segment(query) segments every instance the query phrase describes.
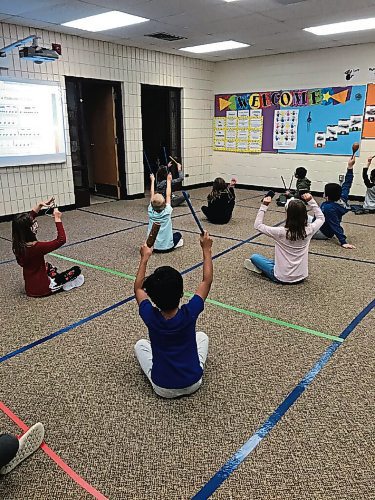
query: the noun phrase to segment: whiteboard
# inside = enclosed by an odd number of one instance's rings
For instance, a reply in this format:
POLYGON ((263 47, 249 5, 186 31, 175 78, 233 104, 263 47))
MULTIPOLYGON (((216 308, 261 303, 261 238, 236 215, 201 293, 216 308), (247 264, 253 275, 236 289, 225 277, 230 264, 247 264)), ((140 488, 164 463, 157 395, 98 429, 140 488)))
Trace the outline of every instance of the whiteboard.
POLYGON ((0 78, 0 167, 57 163, 62 163, 66 161, 66 155, 61 88, 57 82, 47 82, 31 80, 21 80, 9 78, 0 78))

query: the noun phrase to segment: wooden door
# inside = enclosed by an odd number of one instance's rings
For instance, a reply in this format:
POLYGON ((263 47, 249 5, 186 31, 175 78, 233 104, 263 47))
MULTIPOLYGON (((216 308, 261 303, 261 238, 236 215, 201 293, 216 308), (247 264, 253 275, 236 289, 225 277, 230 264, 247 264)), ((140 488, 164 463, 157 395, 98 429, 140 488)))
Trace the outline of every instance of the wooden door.
POLYGON ((94 184, 96 193, 120 198, 119 187, 119 179, 115 111, 115 104, 113 87, 109 84, 104 83, 92 85, 88 88, 84 99, 89 148, 89 159, 91 174, 94 184))

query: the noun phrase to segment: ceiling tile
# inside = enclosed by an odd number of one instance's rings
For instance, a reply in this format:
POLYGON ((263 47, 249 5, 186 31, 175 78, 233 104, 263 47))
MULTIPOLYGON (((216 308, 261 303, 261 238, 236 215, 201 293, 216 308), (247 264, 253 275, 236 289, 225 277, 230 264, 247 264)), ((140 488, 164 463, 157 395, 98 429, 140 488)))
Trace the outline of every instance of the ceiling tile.
MULTIPOLYGON (((76 0, 69 0, 71 1, 61 2, 54 1, 52 5, 50 2, 48 7, 37 8, 30 9, 31 4, 28 4, 30 10, 22 12, 22 17, 57 24, 59 24, 77 19, 102 13, 109 11, 106 8, 92 5, 82 1, 76 0)), ((82 34, 83 31, 79 30, 82 34)))

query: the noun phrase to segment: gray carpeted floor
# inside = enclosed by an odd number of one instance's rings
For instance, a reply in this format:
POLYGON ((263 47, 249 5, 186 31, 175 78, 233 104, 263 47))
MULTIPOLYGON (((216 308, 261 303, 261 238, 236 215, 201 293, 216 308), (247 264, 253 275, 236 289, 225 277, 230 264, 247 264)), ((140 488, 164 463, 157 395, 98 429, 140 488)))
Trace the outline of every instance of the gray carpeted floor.
MULTIPOLYGON (((194 396, 170 402, 156 397, 134 358, 133 345, 147 334, 133 299, 119 306, 118 302, 133 295, 132 275, 136 273, 140 245, 146 236, 147 200, 108 202, 62 215, 71 246, 60 248, 56 254, 81 261, 87 283, 80 289, 42 299, 30 299, 23 293, 22 271, 15 262, 0 264, 2 280, 0 320, 2 327, 0 355, 12 354, 0 364, 2 401, 29 426, 38 420, 45 423, 47 444, 80 476, 109 499, 190 499, 271 414, 331 344, 331 340, 298 330, 299 326, 337 337, 374 297, 375 261, 375 227, 375 217, 347 215, 345 229, 359 249, 348 252, 333 242, 311 242, 310 276, 302 286, 282 287, 244 269, 242 261, 253 252, 273 256, 272 240, 255 232, 253 224, 263 192, 238 190, 234 220, 227 226, 215 226, 200 219, 214 237, 214 258, 214 283, 209 297, 221 304, 208 303, 197 324, 211 339, 203 386, 194 396), (61 334, 13 356, 14 351, 59 330, 61 334), (291 324, 284 325, 249 316, 253 312, 291 324), (114 304, 113 309, 88 321, 84 319, 114 304), (110 274, 112 269, 128 276, 110 274), (69 330, 63 328, 85 320, 69 330), (243 312, 224 307, 239 307, 243 312), (103 269, 87 267, 86 263, 103 269)), ((373 339, 375 322, 374 311, 362 321, 314 381, 271 432, 216 492, 213 498, 266 500, 337 499, 359 500, 375 498, 374 472, 373 381, 373 339)), ((40 450, 12 473, 0 480, 0 497, 9 500, 30 499, 85 499, 91 497, 40 450)), ((185 205, 174 209, 173 229, 183 232, 185 246, 167 255, 153 255, 149 270, 166 263, 184 272, 185 291, 194 292, 202 276, 202 267, 190 269, 202 261, 196 226, 185 205)), ((43 216, 40 220, 40 239, 54 237, 53 220, 43 216)), ((274 205, 266 218, 270 225, 283 222, 286 213, 274 205)), ((192 203, 199 210, 209 189, 191 190, 192 203)), ((0 261, 13 259, 9 241, 0 238, 0 261)), ((19 434, 19 429, 0 411, 0 429, 19 434)), ((61 269, 74 265, 58 257, 47 258, 61 269)), ((0 236, 10 238, 10 223, 0 224, 0 236)))

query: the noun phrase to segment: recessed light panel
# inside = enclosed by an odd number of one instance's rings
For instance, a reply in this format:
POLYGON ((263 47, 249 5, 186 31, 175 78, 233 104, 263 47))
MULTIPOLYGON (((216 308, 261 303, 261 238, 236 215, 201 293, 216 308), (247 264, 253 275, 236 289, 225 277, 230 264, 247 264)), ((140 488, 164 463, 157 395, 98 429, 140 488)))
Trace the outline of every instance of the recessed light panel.
POLYGON ((75 28, 88 31, 95 32, 103 31, 140 23, 147 21, 149 21, 149 19, 131 15, 120 11, 111 11, 102 14, 86 17, 61 24, 64 26, 75 28))
POLYGON ((368 18, 366 19, 362 19, 343 22, 325 25, 307 28, 303 29, 316 35, 327 35, 343 33, 375 29, 375 18, 368 18))
POLYGON ((219 42, 201 45, 189 47, 181 48, 179 50, 195 53, 206 53, 227 50, 235 49, 249 46, 250 45, 234 41, 222 41, 224 42, 219 42))

